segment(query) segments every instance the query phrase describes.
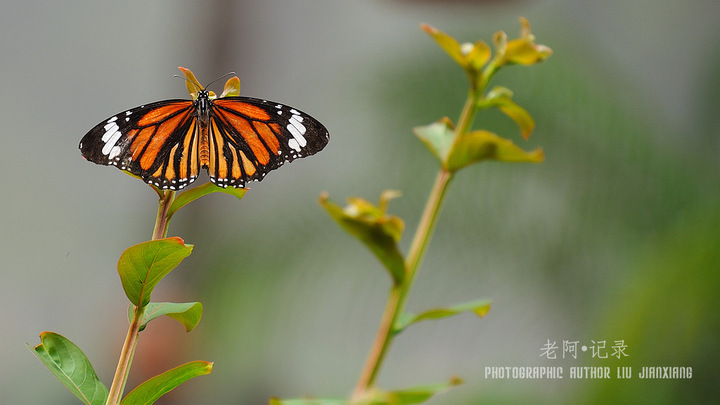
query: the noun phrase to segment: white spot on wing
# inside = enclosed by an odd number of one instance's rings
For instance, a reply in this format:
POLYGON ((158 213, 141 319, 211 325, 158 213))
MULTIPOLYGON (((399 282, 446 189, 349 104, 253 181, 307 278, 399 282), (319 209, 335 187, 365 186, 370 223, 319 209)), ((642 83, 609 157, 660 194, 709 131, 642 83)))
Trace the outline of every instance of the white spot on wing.
MULTIPOLYGON (((298 147, 302 147, 306 146, 307 142, 304 136, 306 132, 306 127, 302 124, 303 118, 295 109, 291 110, 292 115, 287 126, 288 131, 291 133, 298 146, 298 147)), ((298 148, 292 148, 299 151, 298 148)))
POLYGON ((109 156, 108 154, 108 159, 113 159, 117 157, 120 153, 123 150, 118 146, 113 146, 110 151, 109 156))
POLYGON ((299 152, 302 149, 295 138, 288 140, 288 146, 292 149, 299 152))
POLYGON ((115 132, 119 131, 119 129, 118 125, 111 121, 112 122, 110 122, 104 126, 105 132, 102 137, 102 141, 104 142, 108 142, 108 141, 112 136, 115 132))
POLYGON ((121 133, 118 126, 114 122, 110 122, 103 128, 107 131, 103 135, 101 139, 105 144, 101 150, 104 155, 109 155, 115 146, 122 134, 121 133))

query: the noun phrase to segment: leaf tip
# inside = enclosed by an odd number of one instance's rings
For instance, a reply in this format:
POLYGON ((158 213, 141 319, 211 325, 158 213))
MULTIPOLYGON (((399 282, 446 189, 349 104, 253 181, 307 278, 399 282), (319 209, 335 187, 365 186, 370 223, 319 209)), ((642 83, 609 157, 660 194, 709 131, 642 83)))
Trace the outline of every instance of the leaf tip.
POLYGON ((453 376, 449 382, 449 385, 454 386, 464 384, 464 380, 461 377, 457 376, 453 376))
POLYGON ((473 312, 480 318, 484 318, 489 312, 491 308, 491 303, 487 303, 489 304, 476 308, 473 312))
POLYGON ((438 32, 438 30, 432 26, 428 24, 424 23, 421 23, 420 26, 421 29, 427 33, 431 35, 433 35, 438 32))

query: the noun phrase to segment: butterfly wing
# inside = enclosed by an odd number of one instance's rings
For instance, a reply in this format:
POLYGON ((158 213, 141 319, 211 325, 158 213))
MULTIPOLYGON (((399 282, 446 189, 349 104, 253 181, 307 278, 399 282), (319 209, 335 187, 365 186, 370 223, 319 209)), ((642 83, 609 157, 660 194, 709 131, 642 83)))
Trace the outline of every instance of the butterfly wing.
POLYGON ((243 187, 247 181, 260 180, 270 171, 289 161, 314 154, 323 149, 329 140, 329 134, 326 128, 317 120, 295 108, 274 102, 246 97, 227 97, 214 100, 208 132, 209 138, 209 153, 207 165, 211 181, 222 187, 243 187))
POLYGON ((283 104, 247 97, 224 97, 209 102, 209 112, 201 112, 197 102, 186 100, 170 100, 153 103, 120 113, 100 123, 84 136, 80 144, 81 153, 89 161, 104 165, 112 165, 127 171, 160 188, 178 190, 184 188, 196 179, 201 167, 207 167, 212 182, 222 187, 244 187, 247 181, 260 180, 270 171, 279 167, 285 162, 311 155, 323 149, 329 139, 328 131, 322 124, 307 114, 283 104))
POLYGON ((89 131, 80 142, 81 153, 89 161, 103 165, 112 165, 129 172, 163 189, 181 189, 196 179, 200 168, 197 150, 199 144, 195 106, 191 100, 166 100, 138 107, 118 114, 102 122, 89 131))

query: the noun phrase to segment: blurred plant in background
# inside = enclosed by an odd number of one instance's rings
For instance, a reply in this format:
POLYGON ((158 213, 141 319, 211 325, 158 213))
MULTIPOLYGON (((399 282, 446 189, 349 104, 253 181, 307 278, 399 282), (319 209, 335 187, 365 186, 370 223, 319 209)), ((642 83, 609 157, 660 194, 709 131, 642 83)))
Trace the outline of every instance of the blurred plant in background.
MULTIPOLYGON (((714 300, 719 259, 710 253, 720 244, 720 237, 711 225, 718 212, 717 162, 713 105, 720 101, 712 86, 698 93, 697 126, 684 126, 693 136, 675 133, 671 117, 623 71, 599 49, 581 46, 570 38, 580 38, 592 44, 598 37, 560 23, 552 39, 556 53, 552 63, 525 70, 504 69, 500 75, 507 88, 528 89, 513 96, 525 109, 542 118, 542 144, 547 152, 544 164, 527 171, 523 166, 483 165, 481 169, 463 171, 450 193, 433 246, 439 253, 425 257, 425 267, 442 268, 450 260, 463 272, 453 272, 452 292, 463 298, 479 286, 494 302, 493 314, 481 323, 494 328, 497 320, 509 334, 491 337, 483 347, 479 342, 470 355, 474 363, 487 356, 494 362, 523 364, 537 356, 537 348, 549 336, 583 339, 625 338, 631 356, 642 354, 644 364, 672 355, 677 364, 691 364, 709 371, 720 358, 712 329, 720 320, 707 303, 714 300), (666 280, 678 302, 690 302, 691 306, 669 305, 658 280, 666 280), (682 319, 707 321, 695 331, 674 327, 682 319), (510 282, 506 296, 491 292, 510 282), (476 187, 503 191, 499 193, 476 193, 476 187), (497 305, 506 300, 506 312, 497 305), (513 270, 498 276, 502 268, 513 270), (522 323, 512 317, 523 314, 522 323), (648 331, 663 326, 659 333, 648 331)), ((311 356, 298 356, 293 363, 296 368, 332 369, 326 375, 340 391, 347 378, 332 360, 335 353, 363 344, 343 321, 360 317, 352 307, 369 305, 374 291, 356 285, 371 278, 349 275, 347 271, 328 273, 309 263, 300 251, 339 246, 332 242, 295 241, 284 234, 270 231, 279 244, 296 246, 294 252, 276 256, 272 264, 261 258, 262 249, 240 261, 218 254, 215 267, 224 272, 202 286, 205 291, 219 294, 212 298, 218 306, 241 295, 246 303, 235 312, 247 315, 254 330, 282 334, 288 330, 260 318, 286 305, 310 302, 324 318, 323 305, 330 301, 343 313, 332 319, 332 327, 306 312, 278 318, 279 325, 293 319, 301 323, 292 334, 297 344, 325 351, 317 364, 311 356), (273 272, 270 267, 295 264, 310 271, 304 275, 273 272), (330 336, 343 335, 347 341, 334 347, 330 336), (338 301, 349 295, 358 303, 346 306, 338 301), (271 299, 264 291, 282 292, 283 299, 271 299), (262 302, 262 309, 249 307, 251 302, 262 302), (302 332, 307 325, 321 329, 302 332)), ((447 65, 428 60, 424 49, 415 58, 382 60, 352 87, 360 96, 362 108, 369 108, 379 122, 367 124, 377 147, 371 164, 363 164, 363 176, 385 174, 383 184, 404 184, 402 200, 392 206, 406 219, 422 208, 415 202, 418 190, 425 190, 433 171, 417 156, 421 147, 410 137, 388 137, 386 133, 400 133, 428 116, 442 116, 462 107, 456 96, 466 91, 466 84, 446 72, 447 65), (375 163, 386 160, 389 168, 375 163)), ((481 377, 439 398, 440 403, 471 403, 480 399, 487 403, 601 403, 620 396, 643 398, 650 386, 658 403, 706 403, 708 398, 720 398, 711 372, 697 373, 691 381, 650 381, 512 382, 483 381, 481 377)), ((247 345, 256 349, 256 356, 236 355, 257 365, 282 363, 283 351, 295 348, 291 344, 271 353, 258 348, 264 337, 247 335, 247 345)), ((517 124, 489 111, 481 115, 484 125, 496 134, 514 130, 517 124)), ((402 380, 402 366, 389 366, 382 378, 386 386, 402 380)), ((319 224, 294 223, 294 232, 329 232, 319 224)), ((254 381, 269 392, 275 374, 259 374, 254 381)), ((431 271, 423 274, 441 295, 446 292, 431 271)), ((698 81, 710 84, 720 82, 710 68, 698 81)), ((252 241, 239 235, 224 242, 232 246, 252 241)), ((379 184, 362 181, 352 186, 372 191, 379 184)), ((288 370, 291 376, 307 386, 313 380, 288 370)), ((327 268, 341 267, 345 258, 328 262, 327 268)), ((396 346, 405 365, 412 358, 396 346)), ((461 33, 474 35, 467 23, 461 33)), ((414 373, 433 374, 418 366, 414 373)), ((545 23, 554 25, 560 17, 554 16, 545 23)), ((451 324, 470 329, 461 320, 451 324)))
MULTIPOLYGON (((377 207, 362 198, 349 198, 347 206, 343 208, 328 200, 327 195, 321 196, 320 203, 342 228, 365 244, 383 264, 391 277, 392 286, 377 334, 351 399, 352 404, 400 405, 421 403, 462 381, 453 377, 449 382, 390 391, 381 389, 375 384, 388 352, 396 336, 415 323, 428 320, 448 318, 465 312, 472 312, 481 317, 485 316, 490 308, 490 300, 479 300, 448 307, 431 309, 418 314, 407 313, 405 306, 417 273, 434 231, 449 184, 456 172, 470 165, 488 160, 512 162, 539 162, 544 159, 541 149, 527 153, 512 142, 486 130, 473 130, 473 123, 478 110, 497 108, 517 123, 524 138, 528 138, 535 127, 534 121, 528 112, 512 101, 512 92, 504 87, 496 87, 488 91, 488 86, 494 76, 503 66, 516 64, 531 65, 543 61, 553 53, 549 47, 536 44, 527 19, 521 18, 522 29, 520 38, 508 41, 506 33, 499 31, 494 36, 495 53, 484 41, 462 44, 447 34, 427 25, 421 26, 469 76, 470 88, 467 100, 456 125, 447 117, 429 125, 415 128, 415 134, 438 160, 441 168, 437 176, 407 255, 403 257, 398 245, 404 230, 404 220, 387 214, 389 200, 398 196, 398 192, 388 191, 382 192, 377 207)), ((272 400, 272 404, 282 405, 297 404, 317 404, 316 400, 295 399, 291 400, 272 400)), ((325 404, 343 404, 346 400, 319 400, 325 404)))

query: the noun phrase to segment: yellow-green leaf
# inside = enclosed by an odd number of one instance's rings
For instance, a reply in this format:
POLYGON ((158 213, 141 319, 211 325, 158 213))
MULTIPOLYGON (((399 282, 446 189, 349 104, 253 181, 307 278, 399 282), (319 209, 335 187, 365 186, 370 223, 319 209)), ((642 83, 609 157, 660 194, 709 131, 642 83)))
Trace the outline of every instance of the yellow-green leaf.
POLYGON ((202 361, 193 361, 174 368, 152 378, 144 382, 131 391, 120 403, 120 405, 153 405, 158 399, 184 382, 195 377, 208 374, 212 372, 213 363, 202 361))
POLYGON ((476 71, 480 71, 485 64, 490 60, 491 56, 491 50, 489 45, 482 40, 478 40, 473 46, 471 51, 468 53, 467 58, 471 67, 476 71))
POLYGON ((456 171, 471 164, 486 160, 496 160, 510 162, 541 162, 544 158, 543 152, 540 148, 528 153, 517 146, 511 141, 500 137, 495 134, 485 130, 478 130, 469 133, 459 138, 456 142, 448 158, 447 168, 451 171, 456 171))
MULTIPOLYGON (((201 303, 197 302, 183 303, 173 303, 169 302, 155 303, 151 302, 146 306, 141 323, 140 331, 144 330, 148 323, 155 318, 165 315, 180 322, 188 333, 196 327, 199 322, 202 315, 203 308, 201 303)), ((129 319, 132 319, 134 311, 134 306, 130 304, 128 312, 129 319)))
POLYGON ((524 109, 511 100, 503 100, 503 102, 499 104, 499 109, 509 117, 514 120, 519 127, 523 138, 528 139, 535 127, 535 122, 531 115, 524 109))
POLYGON ((227 80, 223 92, 220 97, 240 96, 240 79, 236 76, 234 76, 227 80))
POLYGON ((523 138, 528 139, 535 127, 535 122, 531 115, 524 109, 512 100, 513 92, 503 86, 497 86, 487 94, 485 98, 479 101, 478 108, 484 108, 497 107, 505 114, 516 122, 520 129, 523 138))
POLYGON ((247 189, 243 188, 228 187, 226 188, 220 187, 210 182, 198 186, 184 191, 176 197, 168 210, 167 216, 169 220, 180 208, 201 197, 212 193, 219 192, 234 196, 239 199, 242 199, 247 191, 247 189))
MULTIPOLYGON (((378 258, 388 271, 395 284, 400 284, 405 277, 405 266, 404 259, 397 244, 401 238, 404 227, 404 223, 399 217, 387 215, 384 210, 360 198, 348 198, 348 205, 344 208, 330 201, 324 193, 320 198, 319 203, 341 227, 368 247, 373 254, 378 258)), ((387 202, 379 204, 386 208, 387 202)))
POLYGON ((421 24, 421 28, 432 37, 445 52, 463 68, 467 68, 468 64, 467 58, 462 52, 460 44, 455 38, 427 24, 421 24))
POLYGON ((501 59, 503 58, 507 47, 508 39, 507 34, 501 30, 494 33, 493 37, 493 41, 495 49, 495 57, 501 59))
POLYGON ((445 117, 444 118, 431 124, 413 128, 414 133, 438 160, 441 164, 441 166, 445 167, 448 155, 452 147, 455 137, 454 127, 449 118, 445 117))
POLYGON ((269 405, 351 405, 346 399, 342 399, 334 398, 336 399, 320 398, 298 398, 288 399, 270 398, 269 405))
POLYGON ((546 46, 536 44, 534 35, 532 35, 530 25, 526 18, 521 17, 521 37, 508 42, 503 53, 501 64, 513 64, 530 65, 541 62, 552 55, 552 50, 546 46))
POLYGON ((179 67, 185 76, 185 80, 187 89, 193 99, 196 99, 198 94, 203 88, 199 83, 195 76, 191 70, 183 67, 179 67))
MULTIPOLYGON (((427 401, 431 398, 463 383, 462 379, 458 377, 453 377, 449 381, 444 383, 423 385, 404 389, 388 391, 375 388, 367 391, 361 396, 346 404, 348 405, 403 405, 420 404, 427 401)), ((290 405, 288 404, 282 403, 282 405, 290 405)), ((314 403, 303 404, 309 405, 314 403)))
POLYGON ((401 316, 395 324, 393 329, 394 333, 398 333, 402 331, 412 324, 422 321, 440 319, 450 317, 467 312, 472 312, 479 317, 485 317, 490 310, 491 304, 491 300, 480 300, 444 308, 437 308, 425 311, 419 314, 412 314, 406 313, 401 316))

